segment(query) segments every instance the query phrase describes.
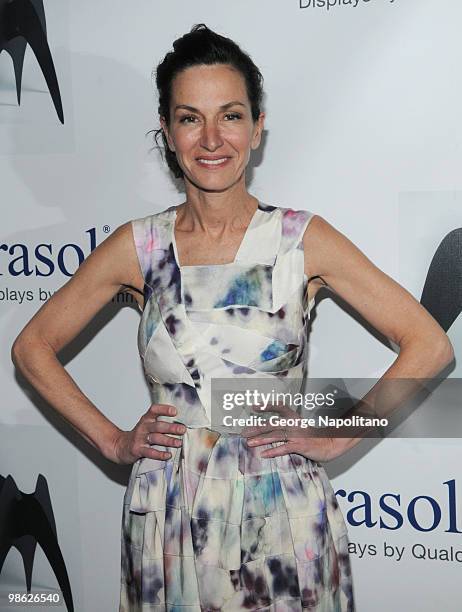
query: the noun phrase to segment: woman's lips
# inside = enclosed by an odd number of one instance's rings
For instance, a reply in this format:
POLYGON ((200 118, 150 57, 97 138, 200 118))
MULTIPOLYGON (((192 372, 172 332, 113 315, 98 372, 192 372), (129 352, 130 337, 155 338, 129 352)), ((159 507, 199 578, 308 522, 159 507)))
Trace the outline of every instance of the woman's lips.
POLYGON ((224 158, 219 158, 216 160, 209 160, 200 158, 196 160, 199 165, 204 168, 211 169, 216 169, 221 168, 227 164, 231 158, 227 157, 222 157, 224 158))

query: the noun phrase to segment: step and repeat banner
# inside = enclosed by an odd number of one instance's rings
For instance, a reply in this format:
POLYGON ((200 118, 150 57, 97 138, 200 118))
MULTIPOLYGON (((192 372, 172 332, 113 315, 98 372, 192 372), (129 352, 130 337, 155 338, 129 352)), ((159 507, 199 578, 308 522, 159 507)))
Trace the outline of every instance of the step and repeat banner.
MULTIPOLYGON (((84 441, 27 383, 11 362, 11 344, 29 319, 70 278, 85 258, 122 223, 185 201, 181 182, 172 178, 154 145, 151 131, 159 126, 151 71, 171 48, 173 41, 199 22, 236 41, 252 58, 265 77, 265 131, 259 151, 254 153, 247 171, 248 191, 265 203, 306 209, 321 215, 353 241, 381 269, 404 286, 443 325, 456 351, 456 360, 444 375, 457 387, 462 368, 456 361, 462 345, 462 123, 460 119, 462 84, 459 78, 461 4, 448 0, 237 0, 231 5, 205 0, 193 2, 140 0, 132 4, 116 1, 32 0, 25 10, 12 10, 16 3, 0 3, 0 382, 0 566, 1 611, 11 609, 4 593, 60 588, 66 601, 60 609, 110 612, 118 608, 120 569, 120 529, 123 497, 130 467, 111 464, 84 441)), ((461 610, 462 601, 462 485, 458 395, 446 390, 415 410, 416 419, 385 440, 368 440, 326 467, 348 526, 358 612, 461 610)), ((118 294, 58 357, 81 389, 101 411, 123 429, 132 429, 151 401, 135 343, 140 314, 130 296, 118 294)), ((331 292, 319 293, 310 330, 309 375, 315 377, 377 379, 394 361, 398 351, 331 292)))

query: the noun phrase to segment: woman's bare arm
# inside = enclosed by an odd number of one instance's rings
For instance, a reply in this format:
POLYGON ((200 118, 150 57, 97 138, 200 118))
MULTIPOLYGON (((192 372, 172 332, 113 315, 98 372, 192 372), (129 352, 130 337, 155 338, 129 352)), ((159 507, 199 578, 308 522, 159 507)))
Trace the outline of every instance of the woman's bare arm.
MULTIPOLYGON (((304 236, 305 271, 308 276, 319 276, 336 293, 352 306, 366 320, 385 336, 399 346, 399 355, 381 378, 353 409, 354 414, 389 418, 396 409, 403 405, 424 386, 424 380, 435 376, 454 359, 453 347, 447 335, 438 323, 422 305, 407 290, 378 268, 348 238, 317 214, 308 226, 304 236)), ((356 431, 349 430, 341 441, 343 451, 355 446, 370 428, 360 428, 356 431)))
MULTIPOLYGON (((144 281, 138 262, 130 221, 119 227, 91 253, 78 269, 72 278, 55 293, 48 300, 27 323, 12 345, 11 354, 13 362, 34 387, 83 437, 106 457, 119 463, 115 447, 123 432, 100 411, 82 391, 57 358, 57 354, 78 335, 81 331, 125 284, 143 292, 144 281)), ((168 423, 159 423, 157 428, 146 423, 141 424, 135 436, 130 436, 130 444, 124 443, 124 463, 136 458, 136 454, 128 453, 128 446, 136 445, 135 450, 154 458, 165 458, 164 453, 150 447, 140 452, 141 436, 150 431, 169 431, 181 433, 168 423)), ((168 445, 173 438, 159 434, 150 436, 156 443, 168 445)), ((151 418, 158 414, 169 414, 168 406, 156 405, 151 410, 151 418)))
POLYGON ((403 287, 372 263, 361 250, 357 247, 343 234, 322 217, 316 214, 308 226, 304 236, 305 272, 308 276, 320 276, 330 288, 347 302, 366 320, 386 337, 400 347, 399 357, 389 374, 396 378, 432 378, 454 359, 454 353, 450 340, 439 324, 421 304, 403 287))

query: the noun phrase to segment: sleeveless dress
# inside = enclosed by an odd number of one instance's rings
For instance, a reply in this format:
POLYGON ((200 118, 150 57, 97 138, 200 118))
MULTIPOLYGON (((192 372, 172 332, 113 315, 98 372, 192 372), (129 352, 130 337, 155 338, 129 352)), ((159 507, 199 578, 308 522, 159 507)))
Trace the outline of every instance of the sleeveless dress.
POLYGON ((187 427, 181 447, 154 446, 173 453, 169 461, 141 458, 134 463, 124 498, 121 535, 121 559, 120 612, 236 612, 240 611, 291 612, 306 610, 321 612, 354 612, 354 603, 347 530, 331 484, 321 464, 294 453, 272 458, 260 458, 261 451, 282 443, 274 442, 251 448, 243 436, 212 428, 211 381, 216 378, 242 377, 275 380, 306 378, 307 330, 313 300, 307 304, 307 278, 304 273, 303 234, 314 213, 269 205, 259 202, 233 262, 227 264, 180 266, 174 233, 177 206, 131 221, 137 253, 144 280, 144 305, 138 331, 138 346, 153 403, 173 404, 178 410, 174 417, 161 416, 161 420, 183 422, 187 427))

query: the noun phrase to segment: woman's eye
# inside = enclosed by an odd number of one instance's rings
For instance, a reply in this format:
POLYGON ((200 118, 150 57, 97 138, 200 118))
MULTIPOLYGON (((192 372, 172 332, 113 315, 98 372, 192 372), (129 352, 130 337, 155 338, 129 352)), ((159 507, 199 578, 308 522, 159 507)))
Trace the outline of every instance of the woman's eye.
POLYGON ((188 123, 190 122, 185 120, 191 119, 195 119, 195 117, 190 115, 188 116, 184 116, 181 118, 180 119, 180 123, 188 123))
MULTIPOLYGON (((182 117, 179 120, 180 123, 194 123, 196 119, 196 117, 191 115, 186 115, 182 117)), ((239 119, 243 116, 242 115, 238 113, 227 113, 226 112, 225 117, 226 118, 230 117, 232 120, 239 119)))

